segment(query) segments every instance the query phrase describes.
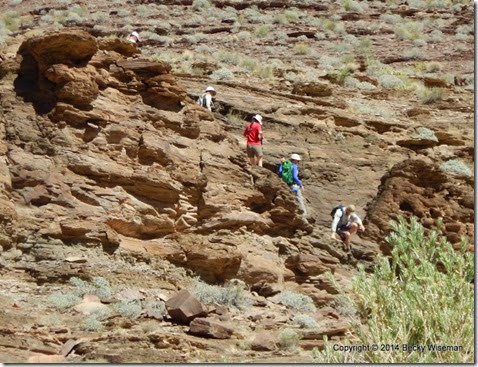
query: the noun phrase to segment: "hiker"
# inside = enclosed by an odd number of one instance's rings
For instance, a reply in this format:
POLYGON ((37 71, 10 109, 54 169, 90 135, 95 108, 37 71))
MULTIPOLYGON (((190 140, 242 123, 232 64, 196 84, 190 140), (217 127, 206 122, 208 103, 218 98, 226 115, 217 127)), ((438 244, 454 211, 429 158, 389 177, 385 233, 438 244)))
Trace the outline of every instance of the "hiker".
POLYGON ((331 228, 332 232, 331 237, 336 240, 336 232, 340 236, 345 246, 345 251, 351 251, 350 239, 351 235, 355 233, 359 230, 363 232, 365 229, 363 225, 361 220, 355 212, 355 205, 350 205, 345 208, 342 204, 333 209, 331 213, 333 220, 331 228))
POLYGON ((302 181, 298 178, 299 172, 299 165, 301 158, 299 154, 295 153, 291 155, 289 160, 283 161, 279 167, 279 175, 285 183, 289 185, 291 189, 295 194, 299 207, 302 211, 302 216, 305 220, 307 216, 307 211, 305 205, 303 194, 304 187, 302 181))
POLYGON ((212 111, 213 103, 212 99, 216 94, 216 92, 214 88, 210 86, 208 86, 204 91, 203 93, 198 99, 196 103, 209 110, 210 111, 212 111))
POLYGON ((139 42, 140 42, 140 37, 138 33, 139 32, 133 31, 128 37, 128 41, 135 44, 139 42))
POLYGON ((263 156, 262 145, 263 141, 262 124, 262 115, 257 114, 252 117, 252 121, 246 127, 243 134, 247 139, 247 155, 251 164, 261 167, 263 166, 263 156))

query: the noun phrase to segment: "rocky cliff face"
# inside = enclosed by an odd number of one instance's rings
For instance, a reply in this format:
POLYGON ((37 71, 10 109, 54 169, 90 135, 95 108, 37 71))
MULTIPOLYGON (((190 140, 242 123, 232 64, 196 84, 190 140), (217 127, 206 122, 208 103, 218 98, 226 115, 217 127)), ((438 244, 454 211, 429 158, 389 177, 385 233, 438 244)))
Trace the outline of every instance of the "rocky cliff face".
MULTIPOLYGON (((442 85, 450 96, 434 105, 419 104, 402 90, 378 89, 381 82, 365 73, 365 60, 352 67, 353 76, 378 88, 353 92, 328 73, 320 73, 320 80, 288 82, 286 75, 315 64, 313 58, 302 54, 304 63, 275 71, 276 84, 261 83, 248 74, 231 81, 214 81, 218 93, 214 115, 195 104, 194 99, 211 78, 173 71, 169 63, 145 56, 158 42, 146 39, 142 50, 119 38, 96 38, 104 32, 87 24, 82 27, 30 37, 19 34, 0 55, 0 274, 0 304, 5 310, 0 315, 0 361, 24 362, 31 356, 49 361, 168 362, 219 361, 311 362, 310 348, 321 347, 324 334, 336 341, 344 339, 353 310, 349 311, 326 273, 332 273, 346 291, 358 263, 371 270, 375 255, 391 251, 384 240, 390 230, 388 223, 399 215, 419 217, 426 228, 432 228, 436 218, 443 218, 442 231, 455 246, 465 237, 473 250, 474 216, 473 177, 456 160, 473 165, 472 94, 458 89, 459 83, 442 85), (241 284, 232 290, 249 295, 246 307, 200 306, 196 323, 189 327, 175 322, 149 304, 162 305, 182 289, 190 287, 195 276, 211 284, 241 284), (348 261, 341 244, 330 239, 330 209, 339 203, 355 203, 367 229, 352 240, 354 260, 348 261), (302 220, 293 195, 275 173, 280 160, 293 152, 303 155, 301 170, 310 221, 302 220), (93 283, 98 276, 109 281, 113 289, 58 312, 49 297, 72 288, 68 281, 74 276, 93 283), (242 130, 255 112, 264 115, 265 168, 252 167, 247 163, 242 130), (102 320, 103 335, 82 325, 91 307, 113 310, 119 302, 141 303, 142 311, 132 319, 117 312, 102 320), (300 348, 290 352, 280 346, 279 333, 290 327, 301 336, 300 348), (304 312, 317 324, 304 330, 292 321, 304 312), (303 306, 301 297, 291 299, 290 291, 309 296, 314 305, 303 306), (372 112, 363 110, 363 100, 376 107, 372 112), (146 331, 154 320, 156 330, 146 331), (392 114, 382 114, 382 107, 392 114)), ((279 38, 250 45, 237 37, 232 42, 261 56, 272 44, 279 47, 278 55, 286 62, 290 58, 279 38)), ((221 34, 233 31, 226 18, 222 27, 205 28, 211 48, 223 43, 221 34)), ((342 15, 354 35, 372 31, 357 24, 366 16, 348 12, 342 15)), ((288 37, 310 39, 316 33, 293 24, 286 26, 288 37)), ((296 3, 297 7, 318 16, 333 5, 296 3)), ((258 8, 269 13, 287 5, 283 2, 257 3, 258 8)), ((194 300, 177 302, 175 312, 193 312, 194 300)), ((218 13, 228 6, 243 10, 244 3, 215 1, 218 13)), ((171 1, 167 4, 186 11, 193 2, 171 1)), ((401 62, 400 56, 384 53, 382 59, 390 63, 401 62)), ((395 11, 407 18, 416 13, 403 7, 395 11)), ((198 60, 197 66, 212 69, 218 65, 198 60)), ((183 29, 174 30, 182 38, 190 25, 186 19, 183 29)), ((440 81, 425 76, 420 80, 432 86, 440 81)), ((187 53, 181 39, 174 46, 187 53)))

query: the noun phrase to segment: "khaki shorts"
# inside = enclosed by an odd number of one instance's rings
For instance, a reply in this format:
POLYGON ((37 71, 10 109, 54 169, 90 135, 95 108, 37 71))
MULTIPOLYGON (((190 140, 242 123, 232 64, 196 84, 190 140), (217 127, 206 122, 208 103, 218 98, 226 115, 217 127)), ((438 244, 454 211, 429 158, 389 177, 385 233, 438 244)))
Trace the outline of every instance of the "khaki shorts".
POLYGON ((247 156, 251 158, 254 157, 261 157, 263 156, 262 147, 261 145, 247 145, 247 156))

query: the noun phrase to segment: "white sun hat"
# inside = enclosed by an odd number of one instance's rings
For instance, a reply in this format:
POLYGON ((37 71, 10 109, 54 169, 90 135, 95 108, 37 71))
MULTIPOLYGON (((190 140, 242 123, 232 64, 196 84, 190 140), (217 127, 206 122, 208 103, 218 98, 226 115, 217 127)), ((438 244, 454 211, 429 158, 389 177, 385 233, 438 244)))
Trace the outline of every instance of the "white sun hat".
POLYGON ((253 120, 254 119, 262 125, 262 116, 258 114, 257 114, 253 116, 253 120))
POLYGON ((135 36, 138 40, 139 42, 140 40, 140 36, 138 32, 135 31, 131 33, 131 36, 135 36))
POLYGON ((205 92, 213 92, 211 93, 216 94, 216 90, 211 86, 208 86, 205 90, 205 92))
POLYGON ((291 154, 290 158, 291 160, 295 160, 300 161, 301 159, 300 155, 295 153, 293 154, 291 154))

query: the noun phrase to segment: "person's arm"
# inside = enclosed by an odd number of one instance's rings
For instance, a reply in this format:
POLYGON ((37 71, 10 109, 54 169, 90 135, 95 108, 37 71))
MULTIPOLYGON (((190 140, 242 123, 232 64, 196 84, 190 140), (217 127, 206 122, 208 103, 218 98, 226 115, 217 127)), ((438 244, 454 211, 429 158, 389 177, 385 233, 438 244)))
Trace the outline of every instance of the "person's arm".
POLYGON ((302 188, 303 186, 303 185, 301 181, 298 176, 298 166, 295 164, 293 164, 292 167, 292 173, 293 181, 302 188))
POLYGON ((212 96, 208 93, 207 92, 205 96, 206 100, 206 108, 210 111, 212 111, 212 96))
POLYGON ((337 209, 335 213, 331 228, 332 233, 332 237, 335 238, 335 234, 337 229, 338 224, 343 213, 341 209, 337 209))
POLYGON ((359 225, 359 229, 362 231, 366 230, 365 229, 362 222, 360 218, 357 214, 353 213, 352 213, 350 217, 351 222, 357 223, 359 225))
POLYGON ((282 162, 279 166, 278 173, 280 177, 282 177, 283 167, 282 166, 282 162))
POLYGON ((248 124, 245 129, 243 135, 245 136, 243 137, 248 137, 248 134, 250 125, 248 124))

